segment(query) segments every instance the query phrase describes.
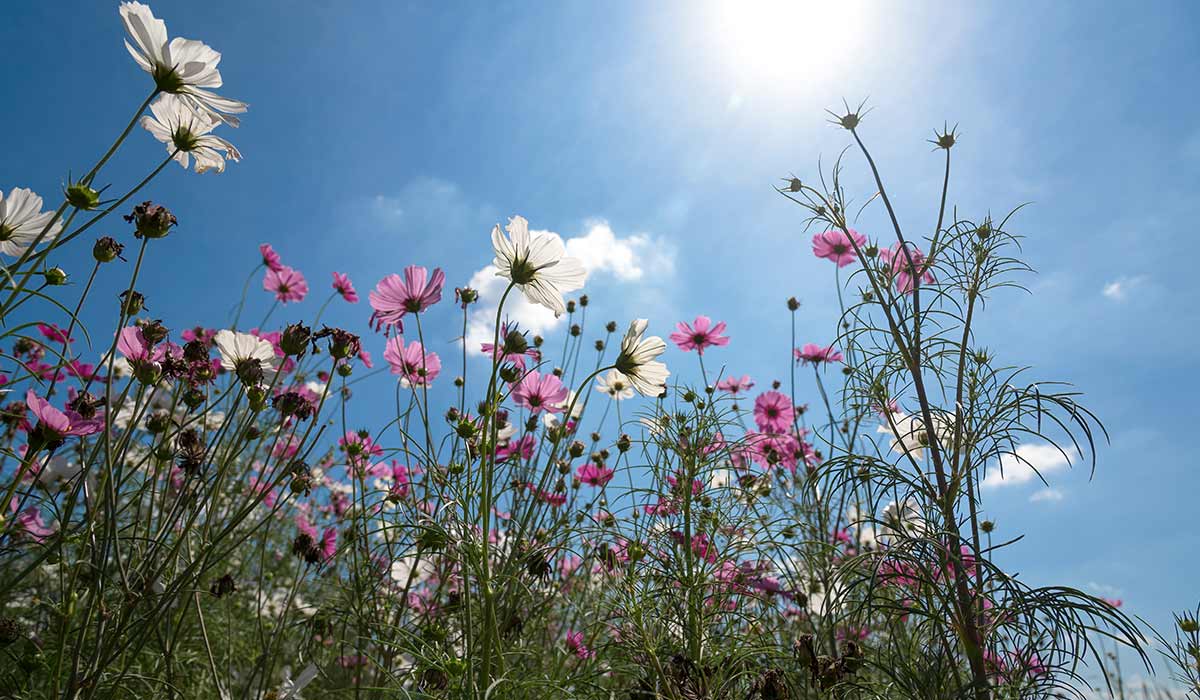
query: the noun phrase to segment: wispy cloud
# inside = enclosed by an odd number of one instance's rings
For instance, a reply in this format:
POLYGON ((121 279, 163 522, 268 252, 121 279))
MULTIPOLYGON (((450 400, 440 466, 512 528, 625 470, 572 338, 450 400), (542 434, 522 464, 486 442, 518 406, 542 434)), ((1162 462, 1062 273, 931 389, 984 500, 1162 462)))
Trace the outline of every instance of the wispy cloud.
POLYGON ((1144 275, 1138 275, 1136 276, 1122 276, 1113 281, 1108 283, 1103 287, 1102 292, 1103 296, 1112 300, 1120 302, 1127 300, 1130 294, 1134 292, 1143 285, 1146 279, 1144 275))
POLYGON ((1045 502, 1057 502, 1063 500, 1065 494, 1060 490, 1048 487, 1039 490, 1032 494, 1029 499, 1030 503, 1045 502))
MULTIPOLYGON (((1071 450, 1061 450, 1050 443, 1032 443, 1018 446, 1015 452, 1003 455, 996 464, 989 468, 981 486, 989 488, 1026 483, 1042 475, 1068 468, 1074 461, 1077 455, 1071 450)), ((1058 500, 1051 496, 1046 496, 1041 500, 1058 500)))

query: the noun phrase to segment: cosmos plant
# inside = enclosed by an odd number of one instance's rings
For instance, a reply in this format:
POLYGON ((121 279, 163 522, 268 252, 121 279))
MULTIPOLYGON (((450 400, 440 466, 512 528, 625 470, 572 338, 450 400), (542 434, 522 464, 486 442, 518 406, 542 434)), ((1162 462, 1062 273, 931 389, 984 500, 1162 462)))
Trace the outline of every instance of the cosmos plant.
MULTIPOLYGON (((335 271, 321 307, 307 310, 308 278, 268 242, 240 252, 250 270, 241 297, 218 328, 151 316, 157 291, 140 287, 141 273, 180 223, 166 205, 134 199, 171 161, 214 178, 243 157, 225 135, 248 106, 221 95, 220 53, 197 40, 174 37, 146 5, 128 1, 118 9, 132 61, 149 76, 148 96, 94 167, 49 202, 23 186, 1 190, 0 386, 0 696, 36 698, 666 698, 671 700, 821 698, 1048 698, 1122 688, 1116 658, 1149 665, 1149 634, 1113 602, 1064 586, 1033 587, 999 565, 997 554, 1021 539, 990 521, 979 487, 986 470, 1022 458, 1019 446, 1034 443, 1095 462, 1104 428, 1066 385, 1030 379, 979 345, 973 331, 986 302, 999 303, 1027 270, 1009 217, 962 219, 949 204, 953 129, 934 135, 946 167, 935 228, 917 235, 903 227, 860 131, 862 109, 834 115, 874 185, 858 207, 842 184, 843 162, 778 187, 810 229, 796 248, 828 265, 841 307, 836 328, 804 328, 798 300, 787 299, 791 352, 778 358, 779 379, 736 373, 738 344, 753 342, 757 331, 710 318, 587 320, 586 267, 558 239, 517 214, 478 235, 480 261, 490 258, 503 288, 495 299, 463 285, 446 294, 447 274, 427 261, 397 260, 360 306, 352 272, 335 271), (105 167, 135 133, 164 145, 168 154, 122 195, 106 194, 105 167), (517 298, 567 318, 561 350, 511 317, 517 298), (93 239, 86 284, 54 263, 103 221, 110 235, 93 239), (485 302, 496 311, 485 342, 468 342, 468 318, 485 302), (384 415, 354 395, 366 380, 385 387, 395 406, 384 415), (320 322, 330 303, 359 319, 355 330, 320 322), (120 281, 119 303, 95 298, 93 282, 102 277, 120 281), (464 329, 449 349, 427 331, 435 321, 464 329), (255 327, 242 321, 248 304, 271 308, 255 327), (271 325, 280 304, 300 322, 271 325)), ((1158 634, 1159 649, 1180 684, 1198 693, 1196 614, 1183 613, 1174 640, 1158 634)))

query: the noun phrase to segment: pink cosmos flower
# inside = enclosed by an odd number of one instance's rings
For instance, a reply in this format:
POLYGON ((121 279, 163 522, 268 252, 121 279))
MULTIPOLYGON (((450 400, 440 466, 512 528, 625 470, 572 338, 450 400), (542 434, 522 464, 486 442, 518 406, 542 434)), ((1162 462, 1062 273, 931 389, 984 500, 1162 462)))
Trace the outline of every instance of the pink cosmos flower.
POLYGON ((720 335, 725 331, 726 323, 722 321, 714 325, 709 317, 701 315, 696 317, 692 325, 682 322, 677 323, 677 330, 670 335, 670 339, 682 350, 687 351, 695 350, 701 355, 706 347, 729 345, 729 336, 720 335))
POLYGON ((266 291, 274 292, 278 301, 285 303, 302 301, 308 293, 308 284, 304 277, 299 271, 287 266, 282 266, 278 269, 269 269, 264 278, 263 286, 266 291))
POLYGON ((360 349, 358 356, 359 359, 367 369, 371 369, 374 367, 372 355, 366 349, 360 349))
POLYGON ((544 410, 550 413, 559 413, 565 410, 563 404, 569 396, 569 390, 563 384, 560 378, 551 373, 541 374, 535 371, 528 374, 513 386, 512 393, 513 402, 520 406, 527 408, 534 414, 544 410))
POLYGON ((358 303, 359 297, 348 275, 341 273, 333 272, 333 281, 332 288, 346 301, 350 303, 358 303))
POLYGON ((440 357, 434 352, 426 352, 419 341, 413 341, 406 345, 402 336, 395 336, 388 340, 384 353, 384 358, 391 368, 391 373, 400 376, 401 383, 405 388, 420 387, 428 387, 441 371, 440 357))
POLYGON ((817 365, 824 363, 840 362, 844 359, 842 354, 832 346, 823 347, 813 343, 807 343, 801 348, 795 348, 793 352, 796 360, 805 364, 811 363, 817 365))
POLYGON ((259 246, 260 253, 262 257, 262 264, 270 270, 275 271, 281 271, 284 267, 278 254, 270 244, 264 243, 259 246))
POLYGON ((812 242, 813 252, 816 257, 827 259, 834 262, 840 267, 844 267, 853 263, 856 259, 856 253, 851 241, 851 235, 854 243, 861 248, 867 241, 865 237, 854 230, 849 228, 850 237, 840 230, 829 230, 815 235, 812 242))
POLYGON ((537 444, 535 437, 531 434, 527 434, 517 440, 509 440, 504 444, 497 447, 495 451, 495 459, 499 462, 505 461, 514 456, 518 456, 520 459, 527 460, 531 459, 537 444))
POLYGON ((915 269, 920 272, 920 284, 934 284, 936 280, 922 251, 915 245, 909 243, 907 256, 904 252, 899 242, 890 248, 879 250, 879 257, 885 267, 889 266, 894 277, 897 291, 905 295, 913 293, 915 286, 912 272, 915 269), (911 256, 912 266, 908 264, 911 256))
MULTIPOLYGON (((34 507, 30 507, 21 512, 15 519, 16 526, 34 542, 42 542, 56 532, 55 528, 48 527, 43 518, 40 509, 34 507)), ((16 499, 10 504, 15 510, 16 504, 16 499)))
POLYGON ((320 550, 321 556, 324 561, 330 561, 336 552, 337 546, 337 529, 331 526, 324 529, 321 539, 320 550))
POLYGON ((584 643, 584 636, 582 632, 572 631, 566 632, 565 644, 569 651, 581 659, 587 659, 595 656, 595 652, 589 649, 584 643))
POLYGON ((582 632, 574 631, 568 631, 566 634, 565 643, 568 650, 579 658, 584 659, 595 657, 595 652, 587 647, 584 642, 584 636, 582 632))
POLYGON ((381 280, 369 294, 370 305, 374 311, 370 320, 377 331, 394 327, 399 331, 403 331, 402 319, 408 313, 420 313, 440 300, 445 279, 443 271, 439 268, 435 268, 431 277, 426 268, 419 266, 407 266, 404 271, 404 277, 393 273, 381 280))
POLYGON ((163 357, 165 348, 154 348, 145 338, 141 328, 137 326, 129 326, 121 329, 117 339, 117 349, 132 363, 157 361, 163 357))
POLYGON ((599 466, 592 462, 588 462, 578 468, 576 474, 581 482, 593 486, 601 487, 607 484, 614 476, 614 470, 605 467, 599 466))
POLYGON ((793 435, 786 433, 748 433, 746 437, 747 444, 751 451, 751 459, 765 469, 771 469, 777 466, 784 466, 790 471, 794 472, 801 458, 804 454, 802 443, 793 435))
POLYGON ((48 340, 57 343, 65 343, 69 344, 74 342, 73 338, 68 337, 66 330, 62 329, 55 324, 37 323, 38 331, 48 340))
POLYGON ((753 388, 755 384, 748 375, 743 375, 739 378, 732 376, 725 377, 716 384, 716 389, 720 390, 735 396, 741 393, 746 392, 753 388))
POLYGON ((41 430, 47 442, 56 442, 71 436, 87 436, 98 432, 104 427, 104 419, 99 416, 89 419, 85 419, 72 409, 59 410, 40 397, 31 388, 27 390, 26 404, 38 420, 37 429, 41 430))
POLYGON ((772 390, 761 394, 755 399, 754 415, 755 421, 760 430, 769 433, 784 433, 791 427, 794 417, 794 409, 788 397, 781 392, 772 390))

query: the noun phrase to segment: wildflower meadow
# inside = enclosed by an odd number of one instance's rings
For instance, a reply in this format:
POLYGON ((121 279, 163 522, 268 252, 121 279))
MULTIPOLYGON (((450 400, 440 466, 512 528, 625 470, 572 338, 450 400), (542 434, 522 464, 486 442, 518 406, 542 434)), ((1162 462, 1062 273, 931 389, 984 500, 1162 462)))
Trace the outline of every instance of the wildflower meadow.
MULTIPOLYGON (((245 283, 210 287, 196 305, 219 324, 158 311, 180 291, 155 271, 202 279, 207 271, 186 253, 204 224, 172 207, 194 185, 218 198, 231 173, 259 156, 239 151, 239 127, 256 119, 254 85, 224 84, 220 34, 196 39, 156 6, 114 2, 110 24, 89 28, 99 42, 126 47, 124 63, 105 53, 90 67, 139 87, 122 123, 82 118, 76 135, 88 143, 56 182, 29 182, 7 157, 0 172, 0 490, 0 698, 126 698, 581 698, 646 700, 1200 698, 1200 599, 1166 601, 1178 614, 1156 626, 1077 580, 1043 583, 1009 567, 1006 553, 1063 533, 1013 530, 990 517, 988 484, 1013 469, 1038 482, 1047 459, 1085 474, 1103 473, 1110 434, 1082 387, 981 342, 976 329, 992 311, 1026 295, 1037 263, 1021 247, 1040 208, 1002 201, 969 211, 955 204, 955 158, 972 147, 969 123, 907 135, 905 159, 935 159, 939 174, 921 203, 929 228, 891 196, 888 163, 876 157, 873 127, 887 112, 832 96, 830 112, 796 115, 837 132, 841 151, 801 153, 787 171, 761 173, 761 186, 792 220, 791 245, 773 255, 819 261, 822 276, 784 279, 778 297, 744 299, 774 320, 759 329, 699 308, 683 317, 651 318, 633 302, 598 308, 593 265, 531 210, 503 211, 466 241, 447 241, 445 259, 416 259, 402 240, 371 251, 391 272, 372 277, 287 248, 287 230, 247 230, 220 257, 245 283), (777 347, 770 374, 744 374, 738 356, 752 347, 777 347), (828 290, 834 324, 814 321, 802 298, 814 288, 828 290), (459 257, 485 272, 469 280, 448 272, 459 257), (116 161, 143 173, 140 179, 111 178, 116 161)), ((240 226, 213 206, 211 225, 240 226)), ((503 163, 501 177, 519 177, 520 164, 503 163)))

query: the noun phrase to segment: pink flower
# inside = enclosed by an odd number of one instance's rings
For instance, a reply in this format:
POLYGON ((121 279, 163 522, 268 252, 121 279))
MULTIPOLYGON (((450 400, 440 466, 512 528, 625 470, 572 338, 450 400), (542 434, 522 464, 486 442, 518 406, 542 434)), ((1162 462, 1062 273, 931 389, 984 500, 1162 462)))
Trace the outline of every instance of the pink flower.
POLYGON ((568 631, 565 640, 565 645, 570 652, 581 659, 588 659, 595 656, 596 652, 588 648, 584 643, 584 636, 582 632, 568 631))
POLYGON ((755 421, 760 430, 769 433, 782 433, 787 431, 792 425, 794 417, 794 409, 788 397, 781 392, 772 390, 761 394, 755 399, 754 415, 755 421))
POLYGON ((372 369, 374 366, 371 354, 366 349, 360 349, 358 356, 359 359, 367 369, 372 369))
POLYGON ((803 444, 793 435, 786 433, 748 433, 746 439, 753 461, 766 469, 771 469, 777 466, 782 466, 794 472, 804 452, 803 444))
POLYGON ((535 371, 528 374, 513 386, 512 393, 513 402, 520 406, 527 408, 534 414, 544 410, 550 413, 559 413, 565 410, 563 404, 569 396, 569 391, 563 384, 559 378, 551 373, 541 374, 535 371))
POLYGON ((912 273, 914 269, 920 272, 920 284, 934 284, 936 280, 930 269, 923 252, 916 245, 908 244, 908 256, 904 252, 899 242, 890 248, 879 250, 879 257, 885 267, 889 265, 894 276, 897 291, 903 294, 911 294, 915 288, 914 281, 912 273), (908 265, 910 256, 912 265, 908 265))
POLYGON ((704 350, 707 347, 728 345, 730 338, 721 334, 725 331, 726 326, 725 322, 719 322, 714 325, 709 317, 701 315, 696 317, 692 325, 682 322, 677 323, 677 330, 670 335, 670 339, 682 350, 687 351, 695 350, 702 355, 704 350))
POLYGON ((844 267, 853 263, 856 259, 854 244, 861 248, 867 242, 865 237, 854 230, 849 228, 850 236, 840 230, 831 230, 816 234, 813 238, 812 245, 814 255, 834 262, 840 267, 844 267), (853 245, 850 237, 853 237, 853 245))
POLYGON ((359 298, 350 278, 346 274, 333 272, 333 281, 332 288, 346 301, 350 303, 357 303, 359 298))
POLYGON ((270 244, 265 243, 258 246, 262 257, 262 264, 270 270, 275 271, 281 271, 285 268, 282 264, 280 256, 274 250, 270 244))
MULTIPOLYGON (((47 526, 42 516, 40 509, 34 507, 30 507, 21 512, 15 519, 15 524, 32 540, 39 543, 55 533, 55 529, 47 526)), ((11 504, 15 510, 16 502, 15 498, 11 504)))
POLYGON ((132 363, 156 361, 162 358, 165 349, 160 348, 155 350, 145 337, 140 326, 129 326, 121 329, 118 335, 116 348, 132 363))
POLYGON ((495 457, 496 461, 501 462, 505 461, 515 455, 524 460, 528 460, 532 458, 537 443, 535 437, 529 433, 517 440, 508 440, 504 445, 498 446, 495 452, 495 457))
POLYGON ((39 396, 31 388, 27 390, 26 403, 39 422, 36 429, 41 431, 43 438, 50 443, 58 442, 70 436, 86 436, 99 432, 105 424, 102 417, 86 419, 70 408, 60 411, 39 396))
POLYGON ((748 391, 753 388, 755 384, 747 374, 739 378, 731 376, 725 377, 716 384, 716 389, 723 391, 735 396, 741 393, 748 391))
POLYGON ((269 269, 264 278, 263 286, 266 291, 274 292, 278 301, 285 303, 302 301, 308 293, 308 285, 303 275, 292 267, 282 266, 278 269, 269 269))
POLYGON ((321 539, 320 548, 321 557, 325 561, 331 560, 336 552, 337 546, 337 529, 331 526, 324 529, 321 539))
POLYGON ((578 468, 576 474, 581 482, 593 486, 601 487, 607 484, 614 476, 614 470, 588 462, 578 468))
POLYGON ((389 275, 379 282, 369 295, 370 305, 374 311, 371 320, 377 330, 395 328, 399 331, 403 331, 402 319, 408 313, 420 313, 440 300, 445 279, 443 271, 439 268, 435 268, 431 277, 425 267, 409 266, 404 269, 404 278, 396 274, 389 275))
POLYGON ((384 358, 391 368, 391 373, 400 376, 402 385, 406 388, 419 387, 428 387, 441 371, 440 357, 434 352, 425 352, 422 344, 418 341, 413 341, 406 346, 402 336, 396 336, 388 340, 384 353, 384 358))
POLYGON ((843 355, 832 346, 823 347, 813 343, 807 343, 801 348, 797 348, 793 350, 794 356, 796 360, 805 364, 811 363, 817 365, 822 363, 839 362, 843 360, 843 355))
POLYGON ((67 332, 63 329, 59 328, 56 324, 52 324, 38 323, 37 326, 40 332, 47 340, 57 343, 65 343, 69 344, 74 342, 73 338, 68 337, 67 332))

